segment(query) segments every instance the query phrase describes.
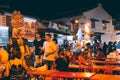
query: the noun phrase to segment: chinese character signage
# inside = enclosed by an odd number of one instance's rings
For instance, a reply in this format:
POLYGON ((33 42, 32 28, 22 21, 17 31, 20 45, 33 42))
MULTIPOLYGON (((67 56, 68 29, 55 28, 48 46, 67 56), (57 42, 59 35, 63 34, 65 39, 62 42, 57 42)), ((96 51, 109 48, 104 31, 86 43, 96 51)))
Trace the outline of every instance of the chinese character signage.
POLYGON ((35 23, 31 22, 25 22, 23 27, 17 28, 18 29, 14 28, 13 31, 13 37, 18 37, 18 38, 22 37, 28 39, 29 41, 33 41, 34 40, 35 28, 35 23))

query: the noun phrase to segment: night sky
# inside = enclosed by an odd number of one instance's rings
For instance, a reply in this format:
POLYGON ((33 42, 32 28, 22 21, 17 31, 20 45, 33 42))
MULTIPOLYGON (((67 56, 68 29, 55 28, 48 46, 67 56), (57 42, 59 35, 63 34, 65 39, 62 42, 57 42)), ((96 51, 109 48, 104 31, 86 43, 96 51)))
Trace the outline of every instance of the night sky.
POLYGON ((0 4, 3 5, 9 5, 9 8, 1 7, 0 5, 0 8, 5 10, 6 11, 13 12, 15 10, 19 10, 21 11, 23 15, 25 15, 41 19, 54 19, 61 18, 69 16, 74 16, 72 15, 80 14, 82 10, 83 10, 97 6, 98 3, 101 3, 106 10, 114 17, 112 18, 119 19, 120 19, 120 0, 0 0, 0 4))

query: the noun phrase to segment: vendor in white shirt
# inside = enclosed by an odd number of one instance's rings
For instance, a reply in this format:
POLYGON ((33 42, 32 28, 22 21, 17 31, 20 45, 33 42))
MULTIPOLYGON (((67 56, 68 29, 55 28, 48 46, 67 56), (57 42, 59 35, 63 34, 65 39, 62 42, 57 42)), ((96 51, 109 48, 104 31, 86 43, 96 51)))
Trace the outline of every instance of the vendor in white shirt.
POLYGON ((55 44, 51 39, 51 35, 50 34, 46 34, 45 37, 46 40, 43 45, 44 55, 43 59, 44 59, 45 64, 49 65, 48 66, 49 71, 51 69, 53 64, 55 60, 54 52, 55 53, 56 52, 56 48, 55 44))

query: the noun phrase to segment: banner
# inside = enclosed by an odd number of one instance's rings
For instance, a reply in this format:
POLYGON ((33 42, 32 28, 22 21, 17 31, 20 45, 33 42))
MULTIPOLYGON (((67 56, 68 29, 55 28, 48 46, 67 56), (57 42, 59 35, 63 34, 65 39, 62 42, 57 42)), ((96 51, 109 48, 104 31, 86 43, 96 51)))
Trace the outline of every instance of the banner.
POLYGON ((28 39, 29 41, 33 41, 34 40, 35 28, 35 23, 31 22, 25 22, 23 27, 17 28, 13 28, 13 37, 20 38, 22 37, 28 39))

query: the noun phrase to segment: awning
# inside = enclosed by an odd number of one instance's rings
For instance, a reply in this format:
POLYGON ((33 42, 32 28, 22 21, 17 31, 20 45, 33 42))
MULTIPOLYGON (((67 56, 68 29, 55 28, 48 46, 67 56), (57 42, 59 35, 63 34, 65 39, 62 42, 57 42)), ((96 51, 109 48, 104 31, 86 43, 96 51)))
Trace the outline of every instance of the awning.
POLYGON ((116 35, 120 37, 120 33, 116 33, 116 35))
POLYGON ((94 21, 99 21, 99 20, 92 18, 89 20, 94 21))
POLYGON ((103 20, 101 21, 104 23, 111 23, 109 21, 103 20))
POLYGON ((58 27, 62 29, 68 29, 68 27, 64 26, 59 24, 58 27))
POLYGON ((93 32, 95 33, 91 35, 104 35, 106 33, 98 32, 93 32))
POLYGON ((57 30, 53 28, 49 28, 45 29, 40 28, 39 27, 38 32, 50 32, 58 34, 69 35, 71 34, 69 33, 57 30))

